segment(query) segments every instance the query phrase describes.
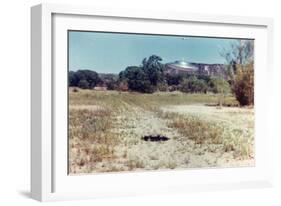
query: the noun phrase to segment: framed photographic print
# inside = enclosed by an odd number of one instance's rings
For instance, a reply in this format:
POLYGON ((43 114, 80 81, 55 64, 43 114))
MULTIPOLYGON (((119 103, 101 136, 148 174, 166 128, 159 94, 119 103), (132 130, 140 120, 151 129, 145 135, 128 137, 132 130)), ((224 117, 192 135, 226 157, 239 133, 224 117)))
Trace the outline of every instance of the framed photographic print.
POLYGON ((89 198, 186 191, 197 191, 272 186, 273 135, 270 131, 269 115, 271 79, 273 74, 272 59, 272 20, 267 18, 241 17, 136 11, 132 11, 46 4, 42 4, 31 8, 32 72, 32 110, 31 193, 33 198, 42 201, 89 198))

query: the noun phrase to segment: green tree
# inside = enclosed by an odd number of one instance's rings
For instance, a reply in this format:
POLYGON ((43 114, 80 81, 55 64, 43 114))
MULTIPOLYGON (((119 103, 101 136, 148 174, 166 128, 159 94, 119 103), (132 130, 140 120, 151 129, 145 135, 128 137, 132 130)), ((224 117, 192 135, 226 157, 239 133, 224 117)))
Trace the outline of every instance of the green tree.
POLYGON ((69 86, 84 88, 85 88, 89 89, 94 87, 98 84, 101 83, 101 80, 98 75, 99 74, 94 71, 88 70, 79 70, 75 72, 74 71, 70 71, 68 76, 69 80, 69 86))
POLYGON ((74 87, 78 86, 79 79, 78 78, 75 72, 74 71, 70 71, 69 74, 69 82, 68 82, 70 87, 74 87))
POLYGON ((206 93, 208 88, 208 87, 205 80, 201 79, 199 79, 195 76, 192 76, 188 78, 184 78, 182 82, 180 84, 180 89, 182 92, 191 93, 206 93))
POLYGON ((162 59, 162 58, 156 55, 152 55, 147 59, 143 59, 142 64, 142 68, 148 77, 150 82, 153 86, 157 86, 157 84, 162 83, 163 83, 164 79, 164 74, 163 69, 164 71, 164 65, 161 63, 162 59))
POLYGON ((231 90, 230 86, 228 82, 222 78, 216 77, 211 79, 209 85, 213 92, 217 94, 218 98, 218 103, 220 107, 221 108, 222 108, 223 102, 225 97, 231 90))
MULTIPOLYGON (((101 83, 101 79, 99 77, 97 72, 89 70, 77 70, 79 71, 75 72, 75 75, 78 81, 78 85, 81 80, 83 85, 87 84, 84 82, 88 82, 88 88, 92 88, 96 86, 97 84, 101 83)), ((80 87, 79 85, 76 86, 80 87)), ((80 84, 81 86, 81 83, 80 84)))
POLYGON ((159 89, 159 90, 163 89, 166 85, 164 74, 163 70, 164 66, 160 61, 162 61, 161 57, 154 55, 153 55, 148 58, 143 59, 142 64, 141 66, 130 66, 125 69, 125 70, 120 72, 119 75, 119 80, 122 81, 126 81, 130 90, 135 91, 147 93, 152 93, 159 89))
POLYGON ((154 92, 155 87, 152 85, 151 84, 147 74, 146 74, 142 68, 143 67, 129 66, 124 71, 120 72, 119 76, 122 81, 126 81, 130 90, 135 91, 147 93, 151 93, 154 92))

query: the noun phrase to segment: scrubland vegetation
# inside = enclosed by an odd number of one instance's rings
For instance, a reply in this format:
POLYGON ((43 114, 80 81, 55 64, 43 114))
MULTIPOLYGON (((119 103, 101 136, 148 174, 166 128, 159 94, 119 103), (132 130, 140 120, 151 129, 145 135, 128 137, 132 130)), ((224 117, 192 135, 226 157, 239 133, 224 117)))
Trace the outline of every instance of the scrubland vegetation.
MULTIPOLYGON (((70 174, 83 173, 129 171, 165 169, 241 166, 254 166, 254 116, 253 109, 249 107, 229 107, 217 108, 217 96, 213 94, 188 94, 180 92, 160 92, 152 94, 145 94, 128 92, 83 90, 79 89, 75 92, 70 87, 69 147, 69 164, 70 174), (169 141, 161 142, 152 142, 141 139, 146 135, 162 135, 168 137, 169 141)), ((224 97, 227 104, 236 105, 237 101, 232 95, 224 97)))

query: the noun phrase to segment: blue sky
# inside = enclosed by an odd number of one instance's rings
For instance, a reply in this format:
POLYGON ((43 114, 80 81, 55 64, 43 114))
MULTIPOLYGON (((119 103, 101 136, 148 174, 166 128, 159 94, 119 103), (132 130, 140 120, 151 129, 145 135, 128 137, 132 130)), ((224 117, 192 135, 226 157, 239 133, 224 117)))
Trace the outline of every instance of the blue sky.
POLYGON ((81 69, 89 69, 101 73, 118 73, 123 70, 128 66, 139 66, 144 58, 154 54, 158 55, 163 59, 162 63, 172 62, 176 60, 184 60, 189 62, 204 63, 225 63, 225 59, 220 56, 219 51, 223 48, 230 48, 231 43, 238 40, 232 39, 215 38, 193 37, 166 36, 158 35, 126 34, 113 33, 91 32, 87 32, 69 31, 69 70, 74 71, 81 69))

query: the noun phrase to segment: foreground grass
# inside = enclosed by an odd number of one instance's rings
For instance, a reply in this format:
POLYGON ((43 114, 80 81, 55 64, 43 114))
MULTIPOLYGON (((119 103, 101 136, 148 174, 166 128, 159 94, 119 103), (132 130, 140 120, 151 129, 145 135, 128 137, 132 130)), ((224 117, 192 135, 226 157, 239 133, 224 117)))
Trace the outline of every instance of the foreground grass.
MULTIPOLYGON (((233 108, 218 110, 215 106, 217 102, 217 96, 210 94, 184 94, 179 92, 167 93, 144 94, 110 91, 103 92, 88 90, 81 90, 73 93, 70 89, 69 146, 70 157, 69 162, 71 174, 80 173, 161 169, 169 169, 195 167, 226 166, 250 166, 249 160, 253 160, 253 116, 252 109, 244 108, 233 108), (142 142, 141 137, 149 134, 169 136, 170 140, 164 143, 142 142)), ((233 97, 229 96, 224 100, 228 106, 238 104, 233 97)))
MULTIPOLYGON (((210 144, 223 145, 222 151, 229 152, 233 151, 237 157, 244 159, 251 158, 254 152, 253 149, 253 132, 243 130, 243 128, 239 128, 235 127, 236 125, 227 124, 222 121, 211 121, 195 116, 191 115, 187 116, 176 113, 170 112, 165 112, 161 110, 157 110, 157 114, 162 118, 170 119, 169 127, 176 129, 185 137, 192 140, 197 144, 210 144)), ((249 129, 253 130, 253 126, 249 129)))
POLYGON ((74 173, 79 172, 79 168, 86 166, 85 168, 87 168, 86 172, 91 172, 94 163, 102 161, 104 159, 114 159, 114 146, 118 144, 118 140, 117 135, 111 132, 110 129, 112 128, 111 111, 107 109, 98 108, 93 110, 85 109, 71 109, 69 119, 69 137, 70 143, 69 147, 70 151, 70 157, 69 161, 70 165, 70 173, 74 173), (76 164, 78 167, 78 172, 77 169, 76 164))

